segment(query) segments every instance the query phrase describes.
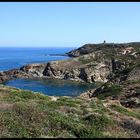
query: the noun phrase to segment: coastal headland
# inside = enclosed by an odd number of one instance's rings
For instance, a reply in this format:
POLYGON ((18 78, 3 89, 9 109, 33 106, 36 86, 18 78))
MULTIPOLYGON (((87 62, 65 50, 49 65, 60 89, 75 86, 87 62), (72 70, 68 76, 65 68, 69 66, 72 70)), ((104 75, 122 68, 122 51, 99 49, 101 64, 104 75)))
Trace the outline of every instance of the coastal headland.
POLYGON ((140 81, 140 42, 132 42, 130 43, 110 43, 90 44, 86 44, 79 48, 66 53, 70 58, 66 60, 55 61, 44 63, 29 64, 21 67, 22 68, 0 72, 0 111, 0 122, 1 120, 0 128, 1 130, 0 137, 59 137, 125 137, 140 138, 140 81), (46 96, 39 93, 34 93, 30 91, 22 90, 2 85, 5 82, 14 79, 18 79, 20 78, 36 78, 45 79, 49 78, 54 79, 60 79, 71 80, 80 82, 93 83, 100 82, 99 86, 95 89, 89 90, 77 97, 64 97, 46 96), (8 121, 13 121, 9 123, 8 121), (21 124, 21 120, 23 120, 21 124))

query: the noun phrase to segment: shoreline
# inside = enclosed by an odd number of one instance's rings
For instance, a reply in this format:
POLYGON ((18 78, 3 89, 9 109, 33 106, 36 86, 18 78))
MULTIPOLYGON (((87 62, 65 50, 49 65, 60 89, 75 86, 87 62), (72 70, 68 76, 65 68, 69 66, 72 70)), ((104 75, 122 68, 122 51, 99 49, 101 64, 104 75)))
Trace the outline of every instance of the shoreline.
MULTIPOLYGON (((111 56, 107 52, 107 50, 111 50, 111 54, 112 53, 112 49, 117 49, 117 52, 116 52, 119 56, 119 58, 124 57, 127 53, 128 52, 128 55, 132 55, 137 58, 138 54, 135 49, 137 49, 140 43, 136 43, 132 42, 133 43, 127 43, 113 44, 117 46, 112 48, 112 44, 113 43, 97 44, 86 44, 81 47, 77 49, 75 49, 65 54, 48 54, 51 56, 65 56, 63 55, 67 56, 73 59, 60 60, 52 61, 45 63, 40 63, 28 64, 23 66, 18 69, 14 69, 7 71, 0 72, 0 80, 1 84, 2 82, 14 79, 20 79, 25 78, 30 79, 35 78, 46 79, 62 79, 81 82, 92 83, 100 82, 102 83, 106 83, 111 80, 111 76, 116 70, 125 68, 125 64, 122 62, 125 60, 119 60, 118 62, 117 58, 112 59, 112 56, 110 57, 111 56), (133 47, 130 45, 134 45, 133 47), (92 52, 89 51, 92 50, 92 52)), ((116 55, 116 53, 112 54, 111 55, 116 55)))
POLYGON ((64 56, 71 57, 66 54, 45 54, 45 56, 64 56))

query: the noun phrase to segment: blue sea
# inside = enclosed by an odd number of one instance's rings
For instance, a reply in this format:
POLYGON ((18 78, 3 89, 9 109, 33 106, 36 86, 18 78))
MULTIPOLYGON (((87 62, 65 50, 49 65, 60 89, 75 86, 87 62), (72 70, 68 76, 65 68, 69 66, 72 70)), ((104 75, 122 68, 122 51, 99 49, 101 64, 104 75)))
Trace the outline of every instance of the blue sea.
POLYGON ((18 68, 24 65, 32 63, 39 63, 51 61, 56 60, 61 60, 69 58, 65 56, 49 56, 49 54, 63 54, 73 49, 73 48, 64 47, 66 48, 59 47, 61 48, 55 47, 46 47, 48 48, 43 47, 38 48, 34 48, 28 47, 30 48, 24 47, 0 47, 0 71, 2 71, 9 70, 14 68, 18 68))
MULTIPOLYGON (((59 47, 61 48, 55 47, 43 47, 38 48, 14 47, 5 47, 7 48, 1 47, 0 50, 0 71, 4 71, 9 70, 15 68, 19 68, 24 65, 34 63, 42 63, 56 60, 60 60, 69 59, 69 57, 67 56, 62 56, 48 55, 51 54, 63 54, 76 48, 70 48, 64 47, 66 48, 59 47)), ((11 80, 4 83, 6 85, 22 89, 31 90, 31 91, 40 92, 47 95, 54 96, 77 96, 89 89, 90 89, 96 86, 92 84, 80 83, 72 81, 62 80, 45 80, 27 79, 18 79, 14 80, 11 80)))

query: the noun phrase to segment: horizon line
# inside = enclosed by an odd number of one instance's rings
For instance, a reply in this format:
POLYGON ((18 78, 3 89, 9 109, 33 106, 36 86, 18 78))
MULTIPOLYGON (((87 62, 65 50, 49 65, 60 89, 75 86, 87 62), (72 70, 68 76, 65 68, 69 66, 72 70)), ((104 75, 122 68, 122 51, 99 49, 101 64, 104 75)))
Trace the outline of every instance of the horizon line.
POLYGON ((27 47, 26 48, 36 47, 37 48, 41 47, 44 48, 42 47, 47 48, 52 48, 50 47, 55 48, 73 48, 77 46, 0 46, 0 48, 8 47, 12 48, 12 47, 16 48, 25 47, 23 48, 27 47))

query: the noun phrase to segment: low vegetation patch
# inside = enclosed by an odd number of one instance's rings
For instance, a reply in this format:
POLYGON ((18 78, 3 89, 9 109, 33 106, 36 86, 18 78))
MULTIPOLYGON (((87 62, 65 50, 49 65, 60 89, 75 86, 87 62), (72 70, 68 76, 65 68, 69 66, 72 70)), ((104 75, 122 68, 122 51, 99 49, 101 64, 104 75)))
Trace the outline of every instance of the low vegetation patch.
POLYGON ((136 112, 132 111, 127 111, 129 110, 121 106, 115 105, 111 105, 111 108, 118 112, 123 114, 124 115, 129 116, 140 119, 140 114, 136 112))
POLYGON ((103 90, 104 91, 99 94, 96 96, 100 99, 104 99, 110 96, 115 96, 119 95, 122 89, 120 86, 116 85, 112 85, 105 87, 105 89, 103 90))
MULTIPOLYGON (((1 91, 0 92, 0 99, 3 103, 7 104, 9 103, 13 105, 9 108, 4 110, 0 109, 0 137, 3 138, 24 138, 22 137, 29 138, 69 138, 96 138, 113 137, 115 134, 110 132, 108 136, 106 132, 110 126, 111 127, 118 126, 114 122, 113 118, 108 115, 111 111, 103 105, 104 100, 97 99, 88 101, 82 98, 78 97, 73 98, 67 97, 60 97, 56 100, 53 100, 48 96, 43 95, 38 93, 34 93, 29 91, 15 89, 8 87, 0 87, 1 91), (7 93, 3 93, 4 89, 7 93)), ((128 115, 128 112, 131 116, 139 118, 139 115, 135 113, 130 114, 130 112, 123 110, 124 115, 128 115)), ((121 108, 117 108, 119 113, 121 108)), ((116 137, 120 137, 117 134, 116 137)))

